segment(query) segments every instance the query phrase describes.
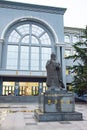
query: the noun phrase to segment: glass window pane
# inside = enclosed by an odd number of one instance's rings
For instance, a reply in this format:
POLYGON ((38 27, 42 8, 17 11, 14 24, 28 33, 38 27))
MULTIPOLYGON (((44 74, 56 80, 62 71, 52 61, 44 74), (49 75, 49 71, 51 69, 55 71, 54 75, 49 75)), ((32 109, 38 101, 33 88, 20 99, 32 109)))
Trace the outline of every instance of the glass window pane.
POLYGON ((25 34, 29 34, 29 24, 23 24, 25 25, 18 26, 17 29, 20 33, 20 34, 25 35, 25 34))
POLYGON ((8 39, 8 42, 11 42, 18 43, 21 37, 20 36, 15 30, 13 30, 10 35, 8 39))
POLYGON ((21 42, 24 43, 29 43, 29 35, 27 36, 25 36, 22 40, 21 42))
POLYGON ((32 35, 31 43, 34 44, 39 44, 39 42, 37 38, 33 36, 32 35))
POLYGON ((65 49, 65 57, 67 57, 71 55, 71 50, 67 49, 66 51, 65 49))
POLYGON ((41 32, 45 32, 44 31, 43 29, 36 25, 32 25, 32 34, 36 35, 37 36, 38 36, 43 33, 41 32))
POLYGON ((18 53, 12 53, 12 51, 9 52, 8 50, 8 54, 10 59, 14 59, 12 58, 16 59, 15 58, 17 59, 18 55, 18 53))
POLYGON ((9 69, 17 69, 18 59, 18 46, 16 46, 8 45, 7 54, 7 63, 6 68, 9 69))
POLYGON ((70 36, 66 35, 65 37, 65 41, 66 43, 70 43, 70 36))
POLYGON ((69 75, 70 73, 69 66, 67 66, 66 69, 66 75, 69 75))
POLYGON ((46 68, 45 68, 47 60, 50 59, 51 52, 51 48, 42 48, 42 57, 41 62, 42 66, 42 70, 46 70, 46 68))
POLYGON ((81 38, 81 42, 86 42, 86 38, 81 38))
POLYGON ((73 39, 73 43, 75 43, 79 41, 79 40, 77 36, 74 36, 73 39))
POLYGON ((28 70, 29 62, 29 47, 27 46, 21 46, 21 50, 20 59, 20 69, 27 70, 28 70))
POLYGON ((41 44, 50 45, 51 45, 51 41, 49 35, 47 33, 43 34, 40 38, 41 42, 41 44))
POLYGON ((39 47, 31 47, 31 70, 39 70, 39 47))

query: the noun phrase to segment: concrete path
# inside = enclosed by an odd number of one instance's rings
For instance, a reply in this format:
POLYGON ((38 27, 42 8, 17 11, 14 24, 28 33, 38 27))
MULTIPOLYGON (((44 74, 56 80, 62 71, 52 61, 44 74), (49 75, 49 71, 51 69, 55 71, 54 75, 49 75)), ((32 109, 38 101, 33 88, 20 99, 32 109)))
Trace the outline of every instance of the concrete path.
POLYGON ((34 113, 33 111, 38 108, 38 105, 34 103, 26 104, 22 103, 24 104, 19 104, 15 103, 17 104, 0 104, 0 130, 87 130, 87 104, 77 104, 75 105, 76 109, 75 110, 79 112, 82 112, 83 114, 83 121, 64 121, 48 122, 37 122, 34 117, 34 113))

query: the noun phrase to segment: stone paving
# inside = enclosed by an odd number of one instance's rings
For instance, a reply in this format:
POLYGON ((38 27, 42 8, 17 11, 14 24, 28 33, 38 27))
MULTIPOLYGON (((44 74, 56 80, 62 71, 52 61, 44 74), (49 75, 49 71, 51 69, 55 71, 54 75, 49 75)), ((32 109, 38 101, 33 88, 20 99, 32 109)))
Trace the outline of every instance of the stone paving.
POLYGON ((38 107, 39 106, 35 103, 25 104, 27 103, 19 104, 21 103, 17 104, 9 104, 11 103, 7 104, 6 103, 4 104, 0 104, 0 130, 54 130, 52 129, 59 130, 87 130, 87 104, 76 104, 75 106, 75 110, 79 112, 82 112, 83 114, 83 121, 64 121, 48 122, 37 122, 35 118, 34 117, 34 109, 37 109, 38 107))

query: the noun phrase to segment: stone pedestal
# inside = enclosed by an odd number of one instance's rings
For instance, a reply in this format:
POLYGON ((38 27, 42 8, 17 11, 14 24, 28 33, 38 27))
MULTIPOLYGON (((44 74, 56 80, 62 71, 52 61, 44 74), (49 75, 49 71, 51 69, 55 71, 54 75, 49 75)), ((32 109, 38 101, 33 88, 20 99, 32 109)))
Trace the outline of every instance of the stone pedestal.
POLYGON ((51 91, 53 90, 49 91, 48 91, 41 95, 40 94, 39 101, 39 107, 37 111, 36 109, 34 114, 38 121, 63 121, 78 120, 82 120, 82 113, 75 112, 75 105, 74 94, 72 92, 68 92, 61 90, 62 91, 57 90, 51 91))

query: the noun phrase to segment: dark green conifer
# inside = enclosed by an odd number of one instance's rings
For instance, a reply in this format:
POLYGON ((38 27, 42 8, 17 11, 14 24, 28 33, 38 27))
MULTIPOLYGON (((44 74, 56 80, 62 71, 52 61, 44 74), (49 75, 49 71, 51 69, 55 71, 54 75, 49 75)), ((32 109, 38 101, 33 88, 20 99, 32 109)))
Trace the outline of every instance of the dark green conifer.
POLYGON ((80 96, 84 94, 87 90, 87 25, 86 28, 83 32, 84 32, 84 35, 80 37, 83 39, 85 39, 85 41, 81 41, 74 44, 73 47, 74 48, 76 53, 73 55, 66 58, 69 59, 73 59, 73 61, 74 63, 77 62, 76 66, 75 64, 73 64, 73 66, 68 68, 73 71, 71 72, 74 73, 74 78, 72 83, 71 84, 73 87, 75 92, 80 96))

